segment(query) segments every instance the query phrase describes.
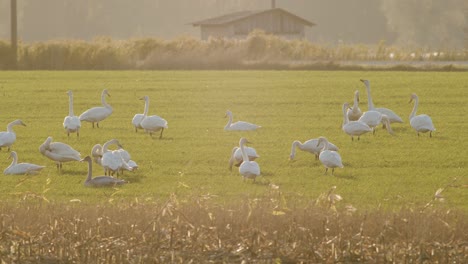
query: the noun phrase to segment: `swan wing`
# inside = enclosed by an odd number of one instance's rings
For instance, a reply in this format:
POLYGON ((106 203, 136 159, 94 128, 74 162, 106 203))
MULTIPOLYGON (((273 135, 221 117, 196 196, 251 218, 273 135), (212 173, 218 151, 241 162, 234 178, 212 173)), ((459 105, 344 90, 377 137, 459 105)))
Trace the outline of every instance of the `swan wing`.
POLYGON ((156 131, 163 128, 168 128, 168 124, 166 120, 158 116, 154 115, 152 116, 148 116, 142 120, 140 124, 143 129, 147 130, 156 131))
POLYGON ((112 114, 113 110, 109 107, 94 107, 90 109, 89 109, 84 112, 79 116, 79 120, 81 121, 96 122, 101 121, 108 117, 108 116, 112 114))
POLYGON ((104 168, 107 168, 113 171, 115 171, 119 169, 122 165, 122 159, 119 153, 115 151, 109 151, 105 153, 104 154, 101 160, 101 163, 104 168))
POLYGON ((262 127, 261 126, 247 122, 243 121, 238 121, 236 122, 231 124, 230 127, 227 128, 227 130, 238 130, 242 131, 255 130, 258 128, 262 127))
POLYGON ((410 125, 417 131, 421 132, 434 131, 435 129, 432 120, 428 115, 423 114, 413 117, 410 121, 410 125))
POLYGON ((15 133, 7 132, 0 132, 0 147, 8 146, 12 145, 15 141, 16 139, 16 135, 15 133))
POLYGON ((81 127, 81 123, 80 119, 76 116, 66 116, 64 119, 63 125, 65 129, 73 131, 75 131, 81 127))
POLYGON ((403 122, 402 118, 397 115, 396 113, 391 110, 387 108, 376 108, 373 110, 380 112, 380 113, 388 116, 390 123, 403 123, 403 122))
POLYGON ((132 125, 137 128, 142 128, 140 124, 144 116, 143 114, 135 114, 135 115, 132 120, 132 125))
POLYGON ((63 156, 64 157, 68 157, 75 160, 79 160, 81 159, 80 154, 79 152, 75 150, 70 146, 64 143, 58 142, 52 142, 47 150, 57 155, 63 156))
POLYGON ((247 178, 255 178, 255 177, 260 175, 260 168, 257 162, 253 161, 245 161, 239 166, 239 170, 240 174, 247 178))
POLYGON ((353 121, 343 126, 343 129, 347 134, 355 136, 358 136, 371 131, 373 130, 366 124, 362 122, 357 121, 353 121))
POLYGON ((379 111, 374 111, 370 110, 372 111, 367 111, 362 114, 362 116, 357 120, 366 124, 370 127, 375 127, 381 123, 382 117, 382 113, 378 112, 379 111))
POLYGON ((298 145, 301 150, 309 152, 313 154, 319 154, 322 148, 323 148, 323 144, 317 146, 318 144, 318 139, 311 139, 306 141, 301 145, 303 146, 298 145))
POLYGON ((322 151, 319 157, 319 159, 325 167, 330 168, 335 168, 337 167, 342 168, 343 166, 342 162, 341 157, 338 152, 326 150, 327 151, 322 151))
POLYGON ((37 164, 25 163, 18 163, 18 164, 11 166, 6 169, 5 168, 4 174, 8 175, 27 174, 35 174, 44 168, 46 166, 35 165, 37 164))

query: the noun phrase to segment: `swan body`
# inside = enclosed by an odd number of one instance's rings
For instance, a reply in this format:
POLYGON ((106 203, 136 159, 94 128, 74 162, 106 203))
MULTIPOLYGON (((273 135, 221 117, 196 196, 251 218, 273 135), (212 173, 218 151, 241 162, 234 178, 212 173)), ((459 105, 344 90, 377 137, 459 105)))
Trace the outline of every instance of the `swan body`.
POLYGON ((120 169, 123 165, 122 157, 120 155, 117 151, 114 151, 108 150, 109 145, 114 144, 115 144, 120 147, 122 147, 117 139, 111 139, 104 144, 102 148, 102 155, 101 164, 104 168, 105 175, 112 175, 120 169))
POLYGON ((107 104, 105 99, 107 94, 110 98, 110 95, 107 90, 108 89, 104 89, 102 92, 101 97, 101 102, 103 106, 90 108, 84 112, 79 116, 79 120, 82 121, 91 122, 92 124, 93 129, 94 127, 94 123, 97 123, 96 124, 99 129, 99 122, 102 121, 112 114, 113 110, 111 106, 107 104))
POLYGON ((127 183, 126 181, 109 176, 98 176, 93 178, 92 175, 92 160, 90 156, 86 156, 85 158, 80 161, 84 161, 88 162, 88 174, 86 179, 84 183, 84 186, 89 187, 112 187, 125 184, 127 183))
POLYGON ((359 141, 361 135, 368 132, 372 131, 372 129, 366 124, 362 122, 358 121, 349 121, 346 111, 348 109, 349 105, 348 103, 344 103, 343 106, 343 113, 344 119, 342 127, 342 129, 346 134, 350 135, 352 140, 354 140, 353 136, 357 136, 359 141))
POLYGON ((359 119, 361 117, 362 113, 361 109, 359 107, 359 92, 357 89, 354 94, 354 102, 352 107, 347 110, 348 119, 351 121, 355 121, 359 119))
POLYGON ((67 93, 69 97, 69 115, 64 118, 63 125, 65 129, 67 132, 67 136, 69 136, 71 132, 72 133, 77 133, 77 137, 79 137, 79 130, 81 126, 81 123, 80 118, 74 115, 73 106, 73 94, 71 90, 70 89, 67 93))
POLYGON ((417 131, 418 137, 420 132, 423 133, 430 132, 430 137, 432 137, 432 132, 436 130, 433 124, 431 117, 425 114, 416 115, 417 110, 419 102, 419 100, 418 96, 414 93, 412 93, 410 100, 410 104, 414 99, 414 104, 413 109, 409 117, 411 127, 417 131))
POLYGON ((61 170, 63 162, 76 161, 81 161, 80 153, 72 148, 72 147, 64 143, 58 142, 52 142, 53 138, 49 136, 44 143, 40 145, 39 150, 43 155, 56 162, 58 170, 61 170))
POLYGON ((149 106, 149 99, 148 95, 143 97, 139 99, 145 101, 145 108, 143 116, 140 123, 141 128, 142 128, 148 133, 149 133, 151 137, 153 132, 161 131, 159 139, 160 137, 161 139, 163 134, 163 130, 168 128, 168 122, 164 119, 156 115, 148 116, 149 106))
POLYGON ((341 168, 345 167, 343 166, 341 157, 339 153, 335 151, 329 150, 329 145, 328 140, 324 137, 319 137, 317 146, 321 144, 323 145, 322 151, 320 152, 319 159, 326 169, 324 174, 327 174, 328 169, 331 168, 332 170, 332 176, 334 173, 334 169, 337 168, 341 168))
POLYGON ((16 140, 16 134, 13 130, 13 126, 19 125, 25 126, 27 126, 19 119, 16 120, 11 122, 7 125, 7 131, 0 132, 0 151, 2 147, 8 147, 8 151, 9 151, 11 146, 16 140))
MULTIPOLYGON (((296 148, 299 148, 300 150, 308 152, 315 155, 315 159, 317 160, 319 159, 319 155, 323 147, 322 143, 319 143, 319 139, 318 138, 316 139, 312 139, 308 140, 303 143, 302 143, 298 140, 293 141, 291 149, 290 158, 292 161, 295 157, 296 153, 296 148)), ((337 151, 339 150, 337 146, 329 142, 329 150, 337 151)))
POLYGON ((260 168, 257 162, 255 161, 250 161, 248 157, 248 155, 244 145, 247 143, 249 143, 247 139, 245 138, 241 138, 239 142, 239 144, 241 151, 243 159, 242 163, 239 167, 239 171, 242 176, 243 176, 244 180, 248 178, 254 179, 254 183, 255 181, 256 177, 260 175, 260 168))
POLYGON ((224 128, 224 130, 229 131, 250 131, 255 130, 261 127, 261 126, 247 122, 243 121, 238 121, 232 124, 233 116, 232 112, 228 110, 226 113, 226 117, 230 118, 229 119, 228 122, 224 128))
POLYGON ((357 120, 368 125, 372 130, 373 134, 375 134, 375 127, 379 125, 382 121, 382 116, 383 114, 377 111, 373 110, 369 110, 369 111, 364 112, 362 116, 357 120))
POLYGON ((142 129, 141 124, 141 122, 144 116, 143 114, 135 114, 132 120, 132 124, 135 128, 135 132, 138 132, 138 129, 142 129))
POLYGON ((368 98, 368 110, 374 110, 386 115, 389 119, 391 124, 392 123, 403 123, 403 120, 395 113, 391 110, 387 108, 375 108, 372 99, 370 89, 370 84, 369 80, 365 80, 361 79, 362 80, 359 80, 365 84, 368 98))
POLYGON ((130 156, 129 152, 124 149, 120 147, 115 151, 121 156, 121 157, 123 161, 123 165, 121 168, 121 169, 125 169, 131 171, 136 170, 138 167, 137 163, 135 161, 131 160, 131 156, 130 156))
MULTIPOLYGON (((242 153, 241 149, 239 147, 235 147, 232 149, 231 156, 229 162, 229 167, 231 171, 234 164, 237 167, 239 167, 243 160, 242 153)), ((245 147, 245 150, 247 153, 249 160, 252 161, 260 157, 257 153, 255 149, 251 147, 245 147)))
POLYGON ((9 167, 8 167, 4 170, 4 174, 7 175, 29 174, 35 174, 42 170, 45 166, 35 165, 37 164, 25 163, 17 163, 18 158, 17 157, 17 153, 13 150, 10 154, 10 158, 14 159, 13 160, 9 167))

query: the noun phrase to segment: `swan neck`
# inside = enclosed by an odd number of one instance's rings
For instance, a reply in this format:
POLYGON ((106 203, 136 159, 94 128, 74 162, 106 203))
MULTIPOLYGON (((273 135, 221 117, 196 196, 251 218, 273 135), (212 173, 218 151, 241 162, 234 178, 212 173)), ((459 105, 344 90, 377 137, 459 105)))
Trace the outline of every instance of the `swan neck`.
POLYGON ((102 150, 102 154, 106 153, 108 150, 108 146, 114 143, 114 140, 113 142, 112 140, 107 142, 103 145, 102 150))
POLYGON ((17 155, 12 155, 12 158, 13 160, 10 166, 10 167, 16 165, 17 163, 17 158, 18 160, 17 155))
POLYGON ((354 97, 353 108, 358 107, 359 102, 358 101, 358 96, 356 93, 354 97))
POLYGON ((71 93, 69 96, 69 116, 74 116, 73 105, 73 96, 71 93))
POLYGON ((7 126, 7 132, 12 133, 14 133, 13 128, 14 125, 15 127, 16 123, 12 122, 13 123, 9 123, 7 126))
POLYGON ((229 128, 231 126, 232 122, 233 119, 232 114, 228 114, 228 122, 225 127, 225 128, 229 128))
POLYGON ((347 108, 344 104, 343 106, 343 126, 344 126, 349 123, 349 119, 347 113, 347 108))
POLYGON ((386 120, 385 123, 386 128, 389 134, 393 135, 394 133, 390 125, 390 124, 389 120, 386 120))
POLYGON ((328 150, 328 141, 326 140, 322 140, 318 143, 321 144, 319 143, 323 143, 323 146, 322 151, 328 150))
POLYGON ((366 84, 366 88, 368 99, 368 110, 373 110, 374 108, 374 106, 373 101, 371 96, 370 85, 368 84, 366 84))
POLYGON ((149 99, 146 98, 145 101, 145 106, 143 115, 145 118, 148 114, 149 108, 149 99))
POLYGON ((416 114, 417 111, 419 100, 417 96, 414 100, 415 101, 412 112, 411 113, 409 117, 410 121, 416 114))
POLYGON ((109 108, 110 106, 111 105, 107 104, 106 99, 106 93, 103 92, 101 95, 101 102, 104 107, 109 108))
POLYGON ((92 177, 92 163, 91 159, 86 159, 88 163, 88 174, 86 179, 86 183, 87 182, 91 181, 92 177))
POLYGON ((247 162, 248 161, 249 161, 247 153, 245 149, 244 148, 244 144, 245 143, 241 142, 240 146, 243 159, 243 161, 247 162))

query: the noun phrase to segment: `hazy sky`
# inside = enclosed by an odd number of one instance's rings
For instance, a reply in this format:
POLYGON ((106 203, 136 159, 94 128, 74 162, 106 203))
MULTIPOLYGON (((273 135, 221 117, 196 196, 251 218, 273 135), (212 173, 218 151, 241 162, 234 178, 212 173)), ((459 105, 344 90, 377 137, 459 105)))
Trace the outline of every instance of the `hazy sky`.
MULTIPOLYGON (((190 23, 199 20, 241 10, 253 10, 270 8, 272 0, 61 0, 18 0, 18 16, 19 38, 25 42, 41 41, 53 39, 81 39, 90 40, 98 36, 110 36, 114 38, 146 37, 171 38, 183 35, 200 36, 199 28, 193 27, 190 23)), ((382 40, 389 44, 413 45, 435 47, 463 47, 466 43, 466 32, 468 17, 468 0, 276 0, 276 6, 287 10, 317 24, 316 26, 307 29, 306 35, 311 41, 335 44, 340 43, 356 43, 375 44, 382 40)), ((0 0, 0 39, 9 40, 10 36, 10 0, 0 0)))

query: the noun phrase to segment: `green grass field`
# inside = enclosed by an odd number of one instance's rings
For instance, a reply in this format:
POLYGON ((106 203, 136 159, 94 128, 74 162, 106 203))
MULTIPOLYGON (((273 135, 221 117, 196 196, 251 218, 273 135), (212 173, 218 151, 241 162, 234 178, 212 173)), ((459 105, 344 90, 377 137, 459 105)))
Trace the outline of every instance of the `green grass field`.
MULTIPOLYGON (((18 154, 20 162, 29 162, 48 166, 37 176, 1 176, 0 200, 45 199, 65 203, 75 198, 87 203, 106 203, 110 201, 153 201, 165 199, 172 193, 187 199, 195 195, 212 194, 222 203, 234 202, 242 198, 261 196, 271 192, 268 183, 278 185, 287 201, 311 201, 334 185, 343 199, 338 206, 350 204, 359 209, 415 207, 423 206, 431 200, 436 190, 454 182, 443 193, 446 200, 436 206, 468 210, 468 164, 466 107, 468 100, 468 74, 464 72, 362 72, 272 71, 118 71, 40 72, 0 72, 0 126, 4 132, 7 124, 15 119, 22 119, 28 127, 14 127, 18 139, 12 147, 18 154), (83 186, 87 171, 87 164, 78 162, 65 163, 60 175, 53 162, 39 153, 38 148, 48 136, 72 146, 84 156, 89 155, 93 145, 114 138, 118 139, 139 165, 138 171, 125 173, 122 177, 131 183, 117 189, 90 189, 83 186), (392 109, 404 119, 405 123, 393 125, 394 137, 379 128, 374 136, 370 134, 363 135, 360 141, 353 141, 341 130, 343 102, 352 102, 355 89, 361 92, 361 110, 367 110, 367 96, 360 78, 370 79, 374 105, 392 109), (62 125, 63 119, 68 113, 67 89, 74 91, 74 107, 76 116, 91 107, 100 105, 100 94, 106 87, 112 96, 106 100, 114 109, 113 114, 100 124, 102 128, 92 129, 90 123, 83 123, 79 140, 74 133, 68 139, 62 125), (335 176, 324 175, 324 168, 311 154, 298 151, 294 161, 288 160, 292 141, 297 140, 303 141, 323 135, 339 147, 345 168, 335 170, 335 176), (247 137, 261 157, 257 159, 263 175, 256 184, 242 180, 236 168, 231 173, 228 169, 228 161, 232 147, 237 145, 240 137, 247 137), (160 141, 156 135, 153 139, 142 131, 135 133, 130 121, 135 113, 143 113, 144 103, 138 99, 145 94, 150 97, 150 114, 156 114, 166 119, 170 125, 160 141), (430 114, 437 130, 430 139, 427 133, 418 137, 407 121, 413 105, 407 103, 412 92, 418 94, 420 101, 418 113, 430 114), (227 132, 222 129, 228 120, 223 116, 228 109, 234 113, 234 121, 243 120, 258 124, 263 127, 255 132, 227 132)), ((5 169, 11 162, 4 147, 0 154, 0 168, 5 169)), ((102 176, 103 170, 95 164, 93 174, 102 176)))

